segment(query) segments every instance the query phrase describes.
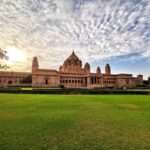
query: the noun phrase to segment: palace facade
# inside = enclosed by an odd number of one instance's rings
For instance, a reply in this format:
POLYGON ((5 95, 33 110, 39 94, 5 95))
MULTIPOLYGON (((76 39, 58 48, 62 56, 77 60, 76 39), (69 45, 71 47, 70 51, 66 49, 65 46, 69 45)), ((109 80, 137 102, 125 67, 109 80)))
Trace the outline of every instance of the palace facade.
POLYGON ((134 88, 139 85, 143 84, 143 76, 141 75, 137 75, 139 76, 135 77, 134 78, 132 74, 112 74, 111 72, 111 68, 109 64, 106 64, 105 69, 105 73, 102 73, 100 67, 97 67, 96 72, 91 72, 91 68, 89 63, 85 63, 83 67, 82 62, 74 52, 72 52, 72 53, 64 62, 59 68, 59 70, 47 69, 43 69, 39 68, 39 64, 37 56, 33 58, 32 67, 32 72, 30 73, 18 72, 0 72, 0 85, 1 87, 14 86, 31 86, 37 88, 45 88, 49 87, 52 88, 56 87, 75 88, 90 88, 88 89, 95 88, 134 88))

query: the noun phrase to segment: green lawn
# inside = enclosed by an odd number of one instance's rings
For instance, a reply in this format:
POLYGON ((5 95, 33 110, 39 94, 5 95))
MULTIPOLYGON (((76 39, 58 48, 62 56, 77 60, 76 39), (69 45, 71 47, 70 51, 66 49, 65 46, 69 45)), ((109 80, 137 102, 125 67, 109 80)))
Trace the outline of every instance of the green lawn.
POLYGON ((86 96, 81 96, 79 95, 75 96, 53 95, 30 95, 0 94, 0 150, 150 150, 150 96, 123 96, 119 95, 115 96, 114 95, 86 96))

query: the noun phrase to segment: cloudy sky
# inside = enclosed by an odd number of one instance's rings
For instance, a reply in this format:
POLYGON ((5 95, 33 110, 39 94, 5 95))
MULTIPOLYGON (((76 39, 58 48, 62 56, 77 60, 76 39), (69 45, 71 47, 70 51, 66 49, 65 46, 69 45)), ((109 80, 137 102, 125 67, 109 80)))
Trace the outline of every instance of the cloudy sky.
POLYGON ((40 66, 44 68, 57 68, 72 51, 74 49, 78 56, 82 59, 84 64, 86 61, 90 62, 94 71, 98 64, 104 71, 104 66, 106 63, 110 63, 112 67, 112 72, 116 73, 120 72, 137 74, 142 73, 147 77, 150 73, 150 0, 0 0, 0 47, 9 51, 10 60, 8 60, 12 70, 22 71, 24 70, 29 71, 31 66, 32 56, 39 56, 40 66))

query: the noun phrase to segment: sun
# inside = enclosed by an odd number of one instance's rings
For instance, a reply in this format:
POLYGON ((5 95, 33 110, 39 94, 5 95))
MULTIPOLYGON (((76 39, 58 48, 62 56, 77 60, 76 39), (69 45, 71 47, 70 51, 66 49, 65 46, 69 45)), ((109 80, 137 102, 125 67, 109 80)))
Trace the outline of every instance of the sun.
POLYGON ((14 47, 9 47, 7 48, 6 49, 6 50, 8 58, 7 63, 9 64, 13 64, 26 61, 26 57, 27 59, 26 54, 25 52, 18 49, 14 47))

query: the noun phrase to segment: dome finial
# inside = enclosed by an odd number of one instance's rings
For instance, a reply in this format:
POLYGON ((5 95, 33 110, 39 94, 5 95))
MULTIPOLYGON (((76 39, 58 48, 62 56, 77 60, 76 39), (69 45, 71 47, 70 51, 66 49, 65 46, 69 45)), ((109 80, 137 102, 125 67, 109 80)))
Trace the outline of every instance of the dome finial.
POLYGON ((75 51, 73 49, 72 54, 73 55, 75 55, 75 51))

